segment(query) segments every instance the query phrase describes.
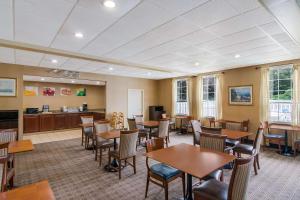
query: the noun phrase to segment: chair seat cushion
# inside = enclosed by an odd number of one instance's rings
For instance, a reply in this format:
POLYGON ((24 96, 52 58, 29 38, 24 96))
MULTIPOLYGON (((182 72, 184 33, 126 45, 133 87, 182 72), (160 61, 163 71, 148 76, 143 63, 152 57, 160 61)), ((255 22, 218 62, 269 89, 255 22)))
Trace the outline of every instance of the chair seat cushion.
POLYGON ((220 178, 222 174, 222 170, 217 170, 213 172, 201 179, 204 180, 210 180, 211 179, 220 180, 220 178))
POLYGON ((198 187, 194 188, 194 195, 198 197, 200 198, 198 199, 213 200, 227 200, 228 192, 228 185, 225 183, 213 179, 206 181, 203 183, 198 187))
POLYGON ((270 139, 283 139, 286 137, 282 134, 268 134, 264 136, 267 138, 270 139))
POLYGON ((253 154, 253 148, 255 148, 251 145, 243 144, 238 144, 234 149, 235 152, 246 154, 251 155, 253 154))
POLYGON ((181 173, 181 171, 177 169, 171 167, 167 165, 160 163, 156 164, 155 164, 150 167, 151 172, 162 177, 166 180, 167 180, 181 173))
POLYGON ((226 140, 226 146, 230 146, 231 147, 235 146, 241 142, 237 140, 227 139, 226 140))

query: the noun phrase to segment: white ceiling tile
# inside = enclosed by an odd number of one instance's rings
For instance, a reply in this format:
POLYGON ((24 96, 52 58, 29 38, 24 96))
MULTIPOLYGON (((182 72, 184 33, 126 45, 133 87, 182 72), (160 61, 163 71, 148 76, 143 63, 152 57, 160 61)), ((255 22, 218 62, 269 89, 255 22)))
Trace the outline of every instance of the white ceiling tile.
POLYGON ((105 54, 105 56, 116 58, 125 58, 133 55, 137 53, 153 47, 162 44, 180 37, 190 33, 193 32, 199 28, 195 26, 184 19, 182 18, 176 18, 176 19, 169 22, 138 38, 109 53, 110 54, 105 54))
POLYGON ((14 49, 7 48, 1 47, 0 48, 0 62, 3 63, 15 63, 14 54, 14 49))
POLYGON ((161 8, 146 1, 143 1, 142 3, 116 23, 104 32, 91 44, 84 48, 82 52, 91 54, 96 55, 101 55, 110 51, 142 35, 156 27, 168 21, 176 16, 166 12, 161 8))
POLYGON ((272 39, 273 37, 277 42, 282 43, 280 42, 285 42, 289 41, 293 42, 293 40, 285 33, 279 33, 281 34, 272 35, 272 39))
POLYGON ((209 33, 203 30, 199 30, 199 31, 194 32, 185 36, 181 38, 179 38, 183 41, 188 43, 192 45, 195 45, 210 41, 216 38, 216 36, 209 33))
POLYGON ((240 12, 245 12, 262 6, 260 4, 258 1, 259 0, 227 0, 227 2, 229 2, 234 8, 240 12))
POLYGON ((115 1, 117 6, 113 9, 109 9, 103 6, 100 0, 90 0, 88 1, 84 0, 80 0, 76 6, 54 41, 52 47, 61 49, 77 51, 84 47, 85 45, 121 17, 137 5, 141 0, 121 0, 115 1), (80 39, 74 37, 75 32, 79 32, 83 33, 84 37, 80 39))
POLYGON ((13 38, 13 4, 11 0, 1 0, 0 3, 0 38, 4 39, 8 39, 12 40, 13 38))
POLYGON ((33 66, 39 66, 39 62, 40 62, 44 54, 40 53, 33 52, 20 50, 15 50, 16 64, 26 65, 33 66))
POLYGON ((274 22, 271 22, 267 24, 261 25, 260 28, 267 33, 267 34, 272 35, 283 33, 284 33, 284 30, 280 27, 276 21, 272 21, 274 22))
POLYGON ((60 67, 65 61, 69 59, 70 58, 59 56, 54 55, 46 54, 41 61, 40 64, 41 67, 58 68, 60 68, 60 67), (52 60, 57 60, 57 63, 52 63, 52 60))
POLYGON ((61 68, 71 70, 84 70, 84 68, 88 65, 89 61, 80 59, 71 58, 61 65, 61 68))
POLYGON ((212 0, 193 10, 182 16, 183 17, 199 26, 200 27, 205 27, 216 23, 234 16, 238 14, 238 12, 231 6, 226 2, 223 0, 212 0))
POLYGON ((20 0, 16 0, 15 3, 15 39, 18 41, 41 45, 45 46, 49 46, 60 27, 63 23, 68 14, 71 10, 76 0, 20 0))

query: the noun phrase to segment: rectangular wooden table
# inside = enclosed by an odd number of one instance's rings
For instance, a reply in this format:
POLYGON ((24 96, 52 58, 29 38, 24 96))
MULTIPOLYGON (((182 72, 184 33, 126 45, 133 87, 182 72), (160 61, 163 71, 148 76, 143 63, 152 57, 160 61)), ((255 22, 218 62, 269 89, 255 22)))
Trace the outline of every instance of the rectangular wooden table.
POLYGON ((300 131, 300 127, 299 126, 295 126, 286 124, 269 124, 268 128, 272 129, 283 130, 284 130, 285 136, 285 145, 283 151, 281 152, 280 153, 285 156, 292 156, 292 155, 291 151, 288 150, 288 131, 292 131, 292 132, 296 131, 300 131))
POLYGON ((28 185, 5 192, 1 192, 0 195, 0 199, 3 200, 55 200, 55 197, 53 192, 47 180, 45 180, 43 181, 28 185))
POLYGON ((30 151, 32 151, 34 148, 32 143, 31 140, 20 140, 18 141, 14 141, 9 143, 8 152, 9 153, 13 154, 16 153, 20 153, 30 151))
POLYGON ((180 144, 168 148, 162 149, 144 154, 148 157, 152 159, 168 165, 187 173, 187 190, 186 199, 191 200, 192 198, 192 176, 202 178, 208 175, 212 172, 235 160, 235 156, 220 152, 198 147, 192 145, 186 144, 180 144))
POLYGON ((221 135, 226 135, 228 139, 236 140, 240 140, 241 138, 249 136, 253 134, 254 133, 241 131, 237 130, 223 129, 222 128, 221 135))

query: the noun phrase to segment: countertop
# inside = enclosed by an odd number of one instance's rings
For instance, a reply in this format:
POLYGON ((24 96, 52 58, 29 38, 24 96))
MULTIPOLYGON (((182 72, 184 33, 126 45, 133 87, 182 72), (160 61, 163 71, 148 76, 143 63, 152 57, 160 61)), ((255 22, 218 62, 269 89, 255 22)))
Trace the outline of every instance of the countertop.
POLYGON ((64 112, 56 110, 52 111, 51 111, 48 113, 44 113, 40 112, 33 114, 26 114, 28 113, 24 112, 24 115, 37 115, 52 114, 79 114, 92 113, 90 112, 97 113, 104 113, 105 115, 106 111, 105 113, 105 109, 90 109, 90 110, 82 112, 64 112))

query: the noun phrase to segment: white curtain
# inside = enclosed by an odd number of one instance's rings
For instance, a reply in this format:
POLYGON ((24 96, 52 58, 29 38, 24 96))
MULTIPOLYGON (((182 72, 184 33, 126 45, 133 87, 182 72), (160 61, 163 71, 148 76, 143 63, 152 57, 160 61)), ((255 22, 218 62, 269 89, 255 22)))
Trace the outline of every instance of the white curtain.
POLYGON ((223 92, 222 94, 223 90, 223 74, 217 74, 215 75, 216 79, 216 119, 222 119, 222 100, 223 92))
MULTIPOLYGON (((292 124, 295 125, 300 125, 300 87, 300 70, 299 68, 300 66, 295 65, 294 67, 293 76, 293 91, 292 110, 292 124)), ((292 141, 296 141, 295 140, 300 138, 300 133, 296 133, 292 134, 292 141)), ((294 148, 294 142, 292 142, 292 148, 294 148)))
POLYGON ((176 109, 177 93, 177 81, 178 80, 174 79, 172 81, 172 114, 173 118, 177 113, 176 114, 176 109))
POLYGON ((202 118, 202 108, 203 110, 202 106, 203 92, 201 91, 203 91, 202 87, 203 83, 203 76, 199 75, 196 79, 196 118, 199 120, 203 119, 202 118))
POLYGON ((268 120, 269 112, 269 69, 267 68, 261 68, 261 73, 260 90, 260 121, 266 121, 268 120))
POLYGON ((192 87, 193 83, 192 78, 185 79, 187 80, 187 88, 188 86, 187 90, 188 94, 187 93, 188 99, 188 111, 187 115, 191 115, 192 113, 192 96, 193 92, 192 91, 192 87))

